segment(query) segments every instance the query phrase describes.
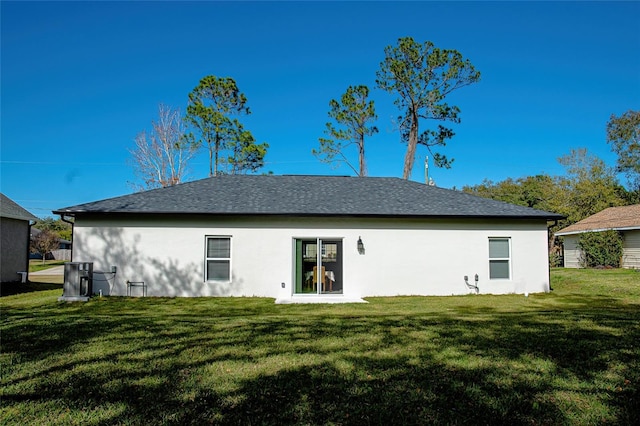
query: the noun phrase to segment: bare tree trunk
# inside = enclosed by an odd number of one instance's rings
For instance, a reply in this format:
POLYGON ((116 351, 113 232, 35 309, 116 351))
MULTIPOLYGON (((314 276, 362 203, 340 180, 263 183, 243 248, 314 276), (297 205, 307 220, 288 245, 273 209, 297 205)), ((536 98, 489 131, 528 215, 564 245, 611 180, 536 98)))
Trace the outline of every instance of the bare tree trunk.
POLYGON ((214 150, 212 149, 209 150, 210 171, 209 175, 210 177, 215 176, 216 173, 217 175, 217 150, 216 153, 216 157, 215 166, 215 170, 214 167, 213 156, 214 150))
POLYGON ((366 176, 367 174, 365 158, 364 136, 362 133, 360 136, 360 140, 358 145, 359 147, 359 176, 362 177, 366 176))
POLYGON ((404 164, 403 179, 408 180, 411 174, 415 158, 418 136, 418 118, 416 112, 412 110, 411 115, 411 120, 410 127, 408 144, 407 149, 405 156, 404 164))
POLYGON ((215 158, 214 165, 213 176, 217 176, 218 174, 218 170, 219 152, 219 145, 216 141, 215 158))

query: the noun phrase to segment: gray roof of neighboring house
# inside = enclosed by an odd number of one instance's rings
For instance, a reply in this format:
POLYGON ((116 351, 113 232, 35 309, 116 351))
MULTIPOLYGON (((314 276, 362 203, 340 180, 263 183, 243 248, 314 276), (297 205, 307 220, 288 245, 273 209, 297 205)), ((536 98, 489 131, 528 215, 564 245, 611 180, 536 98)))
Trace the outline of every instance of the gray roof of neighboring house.
POLYGON ((38 218, 16 203, 5 195, 0 193, 0 217, 4 217, 14 219, 29 221, 36 221, 38 218))
POLYGON ((476 217, 529 218, 553 220, 560 219, 561 215, 483 198, 457 191, 440 188, 397 178, 287 175, 283 176, 267 175, 224 175, 104 200, 58 209, 54 214, 79 215, 87 213, 207 214, 218 215, 261 215, 407 217, 476 217))

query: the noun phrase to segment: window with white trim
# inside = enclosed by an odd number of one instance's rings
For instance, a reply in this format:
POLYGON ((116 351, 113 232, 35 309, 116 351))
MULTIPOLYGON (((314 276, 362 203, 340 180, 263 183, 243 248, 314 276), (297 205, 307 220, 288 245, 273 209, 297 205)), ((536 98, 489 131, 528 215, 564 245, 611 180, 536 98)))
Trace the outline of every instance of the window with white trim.
POLYGON ((230 249, 231 237, 207 236, 206 241, 205 266, 205 281, 230 281, 231 259, 230 249))
POLYGON ((510 238, 489 238, 489 279, 510 279, 510 238))

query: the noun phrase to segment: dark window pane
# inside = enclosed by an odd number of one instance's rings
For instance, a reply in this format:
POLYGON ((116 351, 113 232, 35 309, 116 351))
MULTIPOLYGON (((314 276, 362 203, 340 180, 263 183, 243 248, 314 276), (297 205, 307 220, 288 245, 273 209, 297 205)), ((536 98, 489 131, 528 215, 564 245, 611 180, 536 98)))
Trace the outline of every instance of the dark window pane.
POLYGON ((230 277, 229 264, 229 260, 207 260, 207 280, 211 280, 228 281, 230 277))
POLYGON ((490 279, 510 279, 509 272, 509 260, 490 260, 490 279))

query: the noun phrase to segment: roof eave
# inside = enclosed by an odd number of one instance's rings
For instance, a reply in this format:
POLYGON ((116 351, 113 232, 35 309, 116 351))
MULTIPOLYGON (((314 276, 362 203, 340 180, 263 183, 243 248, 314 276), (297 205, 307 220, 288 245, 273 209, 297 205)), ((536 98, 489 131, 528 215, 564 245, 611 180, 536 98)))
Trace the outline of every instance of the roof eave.
POLYGON ((417 219, 422 218, 445 219, 507 219, 530 220, 539 220, 552 221, 562 219, 562 215, 510 215, 506 214, 498 215, 489 215, 475 214, 471 215, 459 214, 401 214, 383 213, 379 214, 375 213, 335 213, 313 212, 302 213, 296 212, 201 212, 175 211, 134 211, 136 212, 115 210, 105 211, 90 211, 55 210, 52 214, 72 216, 87 214, 104 215, 180 215, 209 216, 259 216, 282 217, 343 217, 392 218, 412 218, 417 219))
POLYGON ((34 222, 39 220, 37 217, 33 216, 29 216, 23 215, 25 216, 18 215, 6 214, 2 214, 1 217, 9 219, 19 220, 26 221, 34 221, 34 222))
POLYGON ((565 232, 561 231, 554 234, 557 236, 562 236, 573 235, 591 232, 601 232, 610 230, 621 231, 636 230, 640 230, 640 226, 632 226, 628 227, 619 227, 597 228, 592 229, 578 230, 565 232))

